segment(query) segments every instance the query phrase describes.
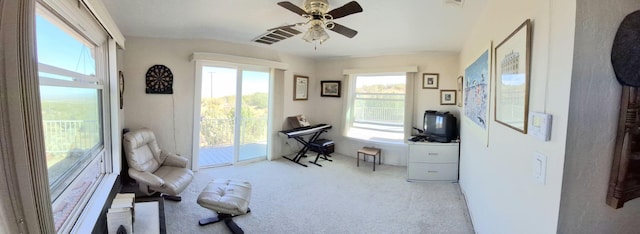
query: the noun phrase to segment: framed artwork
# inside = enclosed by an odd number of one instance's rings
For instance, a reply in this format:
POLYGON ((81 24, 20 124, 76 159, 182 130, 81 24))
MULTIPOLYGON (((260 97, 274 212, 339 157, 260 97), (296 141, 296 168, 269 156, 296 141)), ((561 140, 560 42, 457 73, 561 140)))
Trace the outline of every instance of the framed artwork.
POLYGON ((457 105, 460 107, 462 107, 462 97, 463 89, 462 91, 464 79, 463 76, 459 76, 457 79, 457 105))
POLYGON ((495 48, 495 59, 494 63, 496 75, 495 108, 495 121, 522 133, 527 133, 528 108, 529 86, 531 43, 531 29, 530 20, 527 19, 524 23, 520 25, 517 29, 495 48))
POLYGON ((456 90, 441 90, 440 93, 440 104, 443 105, 455 105, 456 103, 456 90))
POLYGON ((340 97, 341 85, 341 81, 321 81, 321 96, 324 97, 340 97))
POLYGON ((425 89, 438 89, 438 84, 439 74, 435 73, 424 73, 423 76, 423 81, 422 88, 425 89))
POLYGON ((295 75, 294 76, 294 96, 293 100, 295 101, 300 100, 308 100, 308 82, 309 78, 305 76, 295 75))
POLYGON ((489 107, 490 83, 491 71, 490 66, 492 46, 490 44, 489 48, 485 51, 471 64, 465 69, 463 88, 464 114, 468 119, 484 130, 488 130, 489 107))

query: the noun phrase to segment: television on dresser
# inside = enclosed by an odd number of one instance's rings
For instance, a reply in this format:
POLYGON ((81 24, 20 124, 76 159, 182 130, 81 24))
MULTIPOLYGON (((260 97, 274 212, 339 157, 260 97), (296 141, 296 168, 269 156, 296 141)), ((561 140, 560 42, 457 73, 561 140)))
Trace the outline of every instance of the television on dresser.
POLYGON ((432 110, 427 110, 424 114, 424 120, 423 133, 427 141, 447 143, 457 138, 457 118, 448 112, 440 112, 432 110))

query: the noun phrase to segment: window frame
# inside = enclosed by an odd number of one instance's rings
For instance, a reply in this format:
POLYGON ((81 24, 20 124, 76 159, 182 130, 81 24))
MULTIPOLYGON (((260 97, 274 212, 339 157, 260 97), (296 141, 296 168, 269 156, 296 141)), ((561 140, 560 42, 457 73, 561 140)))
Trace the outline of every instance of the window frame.
POLYGON ((380 141, 393 143, 397 143, 401 141, 404 141, 407 110, 407 99, 408 101, 407 93, 411 86, 409 84, 406 72, 377 72, 375 73, 354 73, 349 75, 348 89, 347 101, 348 105, 345 117, 344 136, 352 138, 370 140, 374 139, 380 141), (379 77, 381 76, 401 76, 404 80, 405 89, 402 102, 403 119, 401 124, 395 127, 403 130, 385 131, 380 128, 385 127, 392 126, 387 124, 370 124, 374 126, 381 126, 378 128, 367 128, 354 125, 358 123, 355 117, 355 104, 358 99, 357 95, 362 93, 356 92, 358 78, 375 77, 379 77), (365 135, 383 136, 387 135, 391 137, 369 137, 365 135))
MULTIPOLYGON (((103 38, 92 40, 88 37, 96 36, 95 31, 90 31, 89 35, 81 33, 84 30, 76 29, 73 25, 84 25, 91 24, 99 26, 97 21, 88 22, 80 16, 82 23, 73 24, 73 19, 69 20, 64 14, 56 14, 54 9, 43 6, 39 1, 36 5, 36 14, 53 24, 72 37, 85 44, 94 46, 95 72, 95 77, 87 75, 46 64, 38 63, 38 72, 44 72, 54 75, 61 75, 74 78, 72 81, 37 75, 40 82, 39 87, 46 86, 93 89, 97 91, 99 131, 100 138, 97 144, 83 156, 82 161, 73 166, 70 170, 64 173, 61 179, 49 185, 51 206, 55 208, 58 202, 64 202, 61 198, 75 186, 88 179, 92 182, 84 188, 84 193, 77 197, 76 204, 65 218, 62 224, 56 224, 56 232, 61 233, 68 233, 74 230, 88 230, 89 226, 93 226, 100 210, 85 208, 104 204, 117 175, 113 173, 119 171, 120 154, 119 147, 111 143, 119 144, 119 135, 113 134, 118 132, 118 114, 113 112, 116 101, 115 84, 115 41, 109 37, 105 30, 102 34, 103 38)), ((88 11, 82 6, 80 11, 88 11)))
POLYGON ((343 101, 343 106, 341 130, 342 136, 352 140, 388 144, 404 144, 411 135, 413 121, 415 117, 414 114, 416 108, 414 105, 414 94, 416 91, 416 78, 418 70, 418 66, 405 66, 401 67, 387 67, 367 68, 345 69, 343 71, 344 79, 343 83, 349 85, 343 101), (349 136, 349 128, 348 123, 352 118, 353 110, 350 106, 349 103, 353 97, 353 93, 350 89, 355 83, 353 77, 358 74, 381 74, 395 73, 401 73, 406 74, 405 105, 404 126, 404 140, 390 140, 371 138, 368 139, 349 136))
MULTIPOLYGON (((96 90, 97 94, 99 131, 100 139, 93 147, 82 156, 82 159, 72 165, 69 170, 63 173, 60 178, 52 182, 50 180, 51 199, 54 203, 64 191, 88 166, 93 161, 99 157, 104 157, 105 145, 105 139, 111 136, 105 130, 108 126, 105 122, 105 115, 109 113, 108 104, 104 100, 108 98, 104 83, 108 83, 108 77, 100 77, 104 74, 99 69, 108 65, 104 57, 106 51, 104 45, 98 45, 86 39, 79 33, 72 29, 69 25, 53 15, 49 10, 45 9, 38 4, 36 8, 36 14, 42 17, 50 23, 54 25, 73 38, 86 45, 90 45, 94 51, 95 69, 95 76, 91 76, 51 65, 42 63, 38 63, 38 72, 44 72, 49 74, 70 77, 73 81, 44 77, 38 75, 40 83, 40 87, 44 86, 74 88, 80 88, 96 90)), ((104 176, 103 172, 98 176, 104 176)))

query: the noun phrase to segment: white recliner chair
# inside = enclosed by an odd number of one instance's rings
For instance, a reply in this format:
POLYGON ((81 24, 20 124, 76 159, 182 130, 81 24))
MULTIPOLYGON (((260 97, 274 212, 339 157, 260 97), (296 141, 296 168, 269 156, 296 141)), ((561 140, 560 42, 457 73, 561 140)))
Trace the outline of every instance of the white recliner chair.
POLYGON ((161 150, 158 145, 154 133, 148 129, 139 129, 125 134, 123 138, 123 144, 126 160, 129 167, 128 172, 130 177, 136 180, 139 185, 139 192, 149 196, 159 191, 164 198, 169 200, 180 201, 181 197, 178 196, 191 182, 193 178, 193 172, 187 168, 189 159, 161 150))

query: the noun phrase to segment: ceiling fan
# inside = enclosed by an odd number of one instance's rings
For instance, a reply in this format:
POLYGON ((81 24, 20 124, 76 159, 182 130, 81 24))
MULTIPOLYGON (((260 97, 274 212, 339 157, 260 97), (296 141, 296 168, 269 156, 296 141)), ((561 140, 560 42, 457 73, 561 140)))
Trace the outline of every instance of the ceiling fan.
POLYGON ((301 8, 288 1, 279 2, 276 4, 305 18, 307 21, 294 24, 268 29, 268 32, 253 40, 265 44, 272 44, 279 41, 301 33, 303 33, 293 28, 296 26, 309 25, 309 29, 303 34, 303 39, 308 42, 319 41, 321 44, 329 38, 325 28, 352 39, 358 32, 350 28, 334 22, 334 20, 353 14, 358 13, 363 11, 362 7, 354 0, 342 6, 329 11, 329 4, 327 0, 305 0, 303 5, 304 9, 301 8))

